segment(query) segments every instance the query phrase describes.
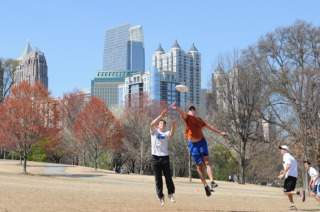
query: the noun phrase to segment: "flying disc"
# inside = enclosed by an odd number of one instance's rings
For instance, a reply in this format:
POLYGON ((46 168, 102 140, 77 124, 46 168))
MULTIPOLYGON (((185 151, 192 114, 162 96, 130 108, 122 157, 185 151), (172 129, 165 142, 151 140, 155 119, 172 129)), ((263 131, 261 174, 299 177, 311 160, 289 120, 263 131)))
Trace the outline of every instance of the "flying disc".
POLYGON ((175 87, 177 91, 178 90, 180 92, 187 92, 189 90, 188 87, 187 87, 184 85, 178 85, 175 87))

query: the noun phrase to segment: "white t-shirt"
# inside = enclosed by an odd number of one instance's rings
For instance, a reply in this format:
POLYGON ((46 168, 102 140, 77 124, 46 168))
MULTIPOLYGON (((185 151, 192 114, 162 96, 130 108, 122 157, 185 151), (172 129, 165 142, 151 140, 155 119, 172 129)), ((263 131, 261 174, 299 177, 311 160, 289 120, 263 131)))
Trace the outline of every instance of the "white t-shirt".
POLYGON ((156 127, 154 131, 151 131, 150 129, 151 139, 151 151, 152 155, 161 156, 168 156, 168 143, 170 132, 171 131, 160 132, 156 127))
MULTIPOLYGON (((315 180, 316 175, 318 175, 318 172, 313 167, 309 167, 311 168, 308 170, 308 173, 313 180, 315 180)), ((319 185, 320 183, 319 177, 315 183, 315 185, 319 185)))
POLYGON ((297 179, 298 175, 297 163, 295 159, 295 158, 288 153, 285 153, 283 156, 283 164, 284 170, 289 163, 290 165, 290 167, 287 173, 286 174, 285 178, 287 178, 289 176, 296 177, 297 179))

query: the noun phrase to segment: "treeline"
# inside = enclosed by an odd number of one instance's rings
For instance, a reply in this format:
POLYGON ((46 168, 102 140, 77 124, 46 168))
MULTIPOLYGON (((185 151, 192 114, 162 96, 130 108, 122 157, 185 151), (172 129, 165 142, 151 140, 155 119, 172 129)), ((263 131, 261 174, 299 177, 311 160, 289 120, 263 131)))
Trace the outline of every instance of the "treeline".
MULTIPOLYGON (((255 183, 265 181, 274 183, 278 173, 282 167, 282 158, 277 147, 281 144, 290 145, 290 151, 299 162, 299 176, 303 176, 303 182, 307 183, 307 175, 301 162, 307 159, 320 168, 320 117, 319 113, 320 107, 320 29, 304 21, 298 21, 291 26, 278 28, 274 31, 262 36, 258 42, 240 51, 218 56, 215 72, 212 78, 212 88, 206 95, 206 105, 196 105, 199 116, 222 131, 226 132, 229 137, 223 138, 204 130, 204 134, 208 142, 215 179, 227 180, 229 175, 237 175, 240 183, 250 182, 255 183)), ((60 100, 53 100, 48 92, 37 84, 33 86, 24 83, 12 89, 10 95, 5 96, 0 109, 0 135, 2 155, 7 151, 7 158, 13 155, 32 160, 69 163, 119 171, 123 167, 127 173, 151 174, 150 157, 150 123, 168 105, 157 102, 147 102, 148 96, 139 95, 130 99, 130 103, 122 108, 110 109, 100 100, 94 97, 87 99, 77 91, 67 94, 60 100)), ((169 141, 169 151, 173 177, 197 177, 196 170, 190 157, 186 138, 184 137, 185 125, 182 119, 178 117, 175 136, 169 141)), ((171 118, 167 117, 167 126, 171 125, 171 118)))

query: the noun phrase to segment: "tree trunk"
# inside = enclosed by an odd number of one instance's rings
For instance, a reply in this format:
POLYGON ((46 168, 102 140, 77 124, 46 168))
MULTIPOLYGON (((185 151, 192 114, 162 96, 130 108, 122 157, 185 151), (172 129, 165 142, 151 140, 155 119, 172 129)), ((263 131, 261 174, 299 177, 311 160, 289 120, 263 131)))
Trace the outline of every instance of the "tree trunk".
POLYGON ((144 146, 144 142, 141 142, 141 150, 139 151, 141 151, 140 166, 140 175, 144 174, 143 173, 143 154, 144 146))
POLYGON ((12 151, 12 160, 14 160, 14 151, 12 151))
POLYGON ((172 158, 173 160, 172 159, 173 173, 173 178, 177 177, 176 176, 175 169, 175 160, 174 153, 172 158))
POLYGON ((97 170, 97 158, 98 160, 97 153, 97 149, 94 156, 94 166, 96 172, 97 170))
POLYGON ((94 163, 95 171, 97 171, 97 158, 94 159, 95 162, 94 163))
POLYGON ((245 184, 245 163, 244 159, 241 158, 243 157, 241 157, 239 169, 239 184, 245 184))
POLYGON ((24 158, 23 171, 24 173, 28 173, 26 172, 27 158, 27 154, 25 149, 24 152, 24 158))
POLYGON ((304 189, 306 193, 310 195, 310 190, 308 180, 308 173, 304 167, 302 171, 303 183, 303 189, 304 189))
POLYGON ((191 167, 191 153, 189 153, 189 182, 192 182, 192 178, 191 167))
POLYGON ((246 142, 240 141, 241 143, 240 155, 240 159, 239 176, 239 184, 245 184, 245 174, 246 160, 245 156, 246 142))
POLYGON ((85 150, 83 150, 83 162, 85 168, 86 166, 85 154, 85 150))
POLYGON ((6 160, 6 151, 4 151, 4 160, 6 160))
POLYGON ((20 150, 20 165, 22 165, 22 152, 20 150))

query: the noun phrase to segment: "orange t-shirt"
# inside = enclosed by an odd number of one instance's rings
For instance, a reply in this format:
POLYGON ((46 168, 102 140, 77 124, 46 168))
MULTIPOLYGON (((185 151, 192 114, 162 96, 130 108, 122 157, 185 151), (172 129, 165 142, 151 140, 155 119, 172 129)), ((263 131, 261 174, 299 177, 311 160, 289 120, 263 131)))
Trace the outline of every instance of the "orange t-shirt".
POLYGON ((207 125, 207 123, 201 119, 191 115, 187 114, 187 116, 184 120, 186 123, 186 130, 184 135, 189 138, 196 139, 201 139, 204 137, 202 132, 202 128, 207 125))

